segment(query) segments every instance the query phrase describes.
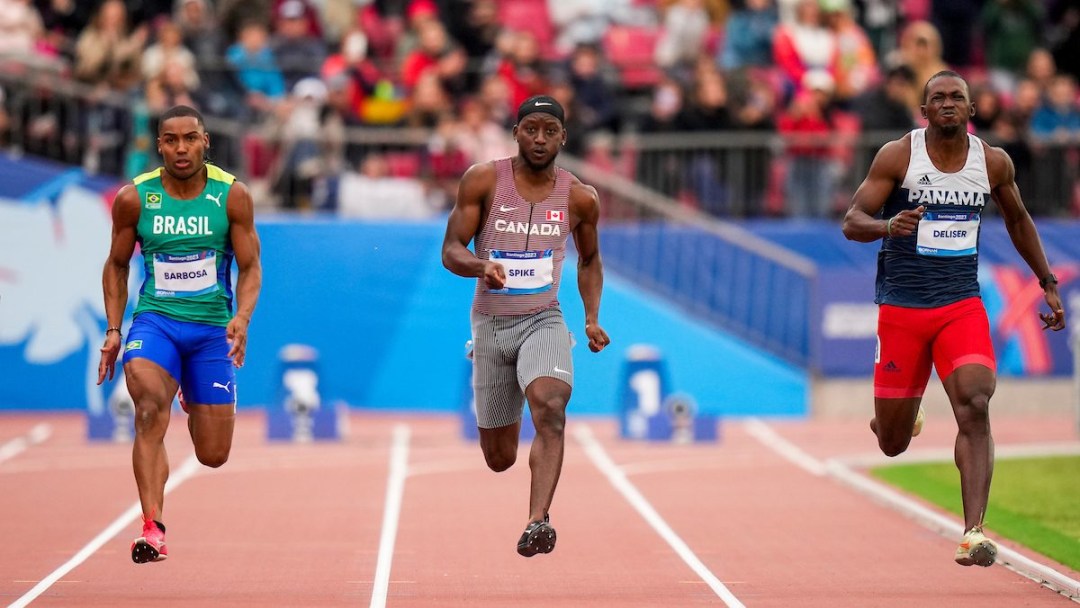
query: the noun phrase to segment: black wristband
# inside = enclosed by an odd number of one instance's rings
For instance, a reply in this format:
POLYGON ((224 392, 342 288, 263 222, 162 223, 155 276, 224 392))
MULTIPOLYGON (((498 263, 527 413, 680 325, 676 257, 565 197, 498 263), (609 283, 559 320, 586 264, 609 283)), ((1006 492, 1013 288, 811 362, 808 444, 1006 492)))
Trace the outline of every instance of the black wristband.
POLYGON ((1046 289, 1047 285, 1052 284, 1057 285, 1059 282, 1057 277, 1052 273, 1044 277, 1039 280, 1039 284, 1042 289, 1046 289))
POLYGON ((106 329, 105 334, 107 335, 111 332, 115 331, 116 332, 122 336, 121 328, 119 327, 110 327, 106 329))

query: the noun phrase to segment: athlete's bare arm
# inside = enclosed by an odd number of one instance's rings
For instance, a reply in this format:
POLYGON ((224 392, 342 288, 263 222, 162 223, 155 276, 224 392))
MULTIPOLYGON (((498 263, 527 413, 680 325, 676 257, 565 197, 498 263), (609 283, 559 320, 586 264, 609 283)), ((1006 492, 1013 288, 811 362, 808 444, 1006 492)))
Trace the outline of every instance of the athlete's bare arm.
MULTIPOLYGON (((1009 155, 1001 149, 992 147, 983 143, 986 154, 988 175, 991 186, 991 194, 1001 213, 1012 241, 1016 249, 1027 263, 1037 278, 1044 278, 1051 274, 1051 270, 1034 223, 1022 200, 1015 178, 1015 167, 1009 155)), ((1050 308, 1051 313, 1040 313, 1040 317, 1049 329, 1057 331, 1065 328, 1065 316, 1057 285, 1049 282, 1045 288, 1045 299, 1050 308)))
POLYGON ((501 289, 505 284, 506 276, 504 267, 500 264, 479 258, 467 247, 479 231, 494 193, 496 173, 494 162, 475 164, 468 169, 459 182, 457 199, 449 217, 442 249, 442 262, 447 269, 460 276, 484 279, 486 286, 490 289, 501 289))
POLYGON ((880 149, 876 155, 867 176, 854 194, 851 206, 845 216, 843 223, 843 233, 850 241, 869 242, 888 236, 908 236, 914 232, 922 215, 923 207, 912 210, 904 210, 889 220, 877 218, 895 186, 902 182, 910 159, 910 134, 890 142, 880 149))
POLYGON ((573 236, 578 255, 578 286, 585 310, 585 331, 589 341, 588 346, 592 352, 599 352, 610 343, 610 338, 599 324, 598 320, 603 282, 603 268, 599 249, 598 228, 600 209, 599 197, 596 189, 575 179, 571 186, 569 200, 573 236))
POLYGON ((229 223, 230 238, 238 270, 236 289, 237 311, 227 326, 226 331, 230 346, 229 355, 236 367, 242 367, 246 356, 246 347, 249 324, 260 293, 262 277, 261 264, 261 246, 254 223, 254 206, 250 192, 243 182, 235 181, 230 188, 226 206, 229 223))
MULTIPOLYGON (((136 231, 140 213, 140 203, 136 187, 132 184, 128 184, 119 191, 114 199, 112 210, 112 230, 110 250, 104 267, 102 280, 107 327, 121 327, 128 298, 128 281, 130 264, 137 238, 136 231)), ((98 384, 102 384, 106 378, 112 380, 115 373, 115 366, 122 342, 122 337, 119 332, 109 331, 105 337, 105 342, 100 350, 101 354, 99 365, 98 384)))

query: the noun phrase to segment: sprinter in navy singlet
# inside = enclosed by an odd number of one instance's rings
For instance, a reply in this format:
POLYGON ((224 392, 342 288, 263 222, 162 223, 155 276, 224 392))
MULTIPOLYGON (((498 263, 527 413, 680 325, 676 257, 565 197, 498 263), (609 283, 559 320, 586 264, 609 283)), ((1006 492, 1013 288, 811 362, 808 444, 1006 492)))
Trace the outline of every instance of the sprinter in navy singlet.
POLYGON ((922 112, 929 126, 918 129, 881 147, 842 224, 846 238, 864 243, 882 239, 878 260, 875 301, 879 304, 878 335, 874 381, 875 415, 870 424, 881 450, 890 457, 902 453, 923 427, 921 401, 933 364, 941 378, 959 427, 954 451, 961 478, 965 533, 953 557, 958 564, 988 566, 995 562, 998 546, 982 533, 993 467, 993 445, 989 420, 989 401, 996 387, 995 361, 988 323, 977 280, 979 234, 986 204, 994 200, 1016 247, 1043 289, 1051 312, 1039 314, 1048 329, 1059 330, 1066 325, 1061 298, 1033 222, 1021 200, 1010 156, 967 132, 968 121, 975 111, 966 82, 956 72, 942 71, 930 78, 924 89, 922 112))

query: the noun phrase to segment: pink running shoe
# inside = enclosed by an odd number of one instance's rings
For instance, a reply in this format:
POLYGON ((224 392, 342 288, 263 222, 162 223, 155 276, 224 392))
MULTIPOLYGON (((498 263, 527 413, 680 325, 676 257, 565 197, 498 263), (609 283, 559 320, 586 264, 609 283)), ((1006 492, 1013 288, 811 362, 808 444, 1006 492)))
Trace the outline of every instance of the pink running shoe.
POLYGON ((144 523, 141 537, 137 538, 132 544, 131 549, 132 560, 136 563, 142 563, 162 561, 168 557, 165 541, 165 525, 152 519, 144 519, 144 523))

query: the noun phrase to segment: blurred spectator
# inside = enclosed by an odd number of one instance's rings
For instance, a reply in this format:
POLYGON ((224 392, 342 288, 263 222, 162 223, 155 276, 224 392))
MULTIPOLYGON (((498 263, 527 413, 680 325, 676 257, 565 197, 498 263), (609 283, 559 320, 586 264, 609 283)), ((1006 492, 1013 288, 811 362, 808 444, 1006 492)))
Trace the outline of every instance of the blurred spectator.
POLYGON ((837 55, 837 41, 834 33, 823 26, 818 0, 799 0, 796 6, 795 21, 791 23, 781 23, 775 31, 773 47, 774 60, 784 76, 786 98, 800 92, 805 73, 812 70, 832 72, 835 68, 837 55))
POLYGON ((76 43, 74 76, 78 79, 96 85, 110 87, 115 90, 126 91, 138 83, 141 75, 140 68, 141 55, 148 36, 148 29, 144 24, 129 33, 127 10, 122 0, 104 0, 90 23, 80 34, 76 43))
POLYGON ((428 187, 428 202, 437 208, 444 208, 456 198, 458 182, 471 163, 468 153, 460 146, 460 140, 457 136, 461 128, 459 121, 454 116, 452 112, 447 111, 440 116, 423 155, 422 175, 428 187))
MULTIPOLYGON (((724 215, 729 211, 730 199, 727 170, 729 155, 726 150, 712 148, 692 151, 684 170, 686 172, 694 202, 705 211, 714 215, 724 215)), ((680 128, 685 131, 726 131, 736 126, 729 107, 726 81, 718 71, 701 73, 688 103, 679 118, 680 128)))
POLYGON ((834 84, 830 75, 824 71, 807 72, 804 85, 804 91, 795 96, 777 121, 778 131, 787 140, 788 163, 786 181, 786 200, 788 213, 795 217, 826 217, 831 214, 835 184, 830 147, 826 144, 830 139, 833 129, 829 116, 829 111, 834 84))
POLYGON ((772 0, 745 0, 744 6, 734 11, 729 18, 726 25, 723 50, 718 58, 718 63, 726 70, 736 70, 751 66, 756 67, 771 66, 773 62, 772 51, 772 39, 778 23, 778 15, 772 0))
POLYGON ((251 22, 241 26, 239 39, 226 50, 226 60, 236 71, 238 77, 246 93, 246 105, 256 113, 263 113, 271 110, 286 94, 285 80, 269 45, 267 28, 261 22, 251 22))
MULTIPOLYGON (((1032 51, 1027 60, 1024 76, 1035 83, 1045 93, 1049 89, 1051 82, 1057 74, 1057 68, 1052 54, 1047 50, 1043 48, 1037 48, 1032 51)), ((1013 88, 1004 89, 1008 91, 1013 88)))
POLYGON ((449 38, 443 25, 434 19, 421 22, 418 26, 419 41, 418 46, 407 54, 402 62, 401 73, 401 81, 409 92, 413 89, 422 75, 430 71, 435 74, 440 84, 449 94, 458 95, 464 93, 466 82, 467 57, 463 49, 449 38))
POLYGON ((864 92, 877 83, 880 77, 877 58, 867 35, 851 14, 850 0, 820 0, 825 22, 836 38, 837 54, 834 75, 836 82, 835 99, 841 103, 845 103, 864 92))
POLYGON ((654 52, 656 65, 668 70, 691 65, 704 50, 709 24, 709 16, 705 9, 705 0, 677 0, 669 3, 662 13, 662 23, 660 37, 654 52))
POLYGON ((405 26, 403 31, 396 35, 394 43, 393 55, 400 64, 413 51, 421 45, 420 39, 423 26, 430 23, 442 24, 439 18, 438 7, 433 0, 409 0, 405 13, 405 26))
POLYGON ((430 129, 436 127, 442 115, 453 107, 451 100, 439 82, 438 75, 433 71, 428 71, 421 74, 416 84, 410 99, 410 106, 404 117, 404 126, 430 129))
POLYGON ((331 48, 339 45, 344 36, 357 27, 361 2, 354 0, 320 0, 319 6, 321 10, 322 20, 325 25, 324 39, 331 48))
POLYGON ((311 33, 305 11, 305 4, 300 0, 286 0, 277 7, 275 17, 275 34, 271 43, 275 62, 281 70, 285 81, 285 89, 290 90, 302 79, 316 76, 326 57, 326 46, 324 41, 311 33))
POLYGON ((931 0, 929 20, 938 32, 947 32, 948 36, 944 40, 941 50, 941 58, 946 63, 964 68, 973 64, 972 50, 974 49, 975 29, 979 19, 980 11, 986 2, 994 3, 999 0, 931 0))
POLYGON ((345 89, 346 102, 337 109, 350 119, 375 124, 391 124, 400 120, 405 106, 398 97, 391 83, 367 53, 367 39, 363 31, 353 30, 344 36, 341 43, 341 51, 328 57, 324 63, 320 72, 322 78, 326 83, 337 82, 345 89), (392 94, 389 98, 381 98, 376 95, 381 92, 392 94))
MULTIPOLYGON (((1015 86, 1017 78, 1024 70, 1030 54, 1041 42, 1041 23, 1045 13, 1037 0, 988 0, 982 12, 980 20, 986 49, 986 62, 990 72, 991 81, 998 90, 1010 90, 1015 86)), ((950 38, 954 32, 950 25, 950 38)))
POLYGON ((1009 107, 1009 112, 1014 118, 1018 128, 1026 135, 1029 131, 1032 118, 1037 110, 1043 102, 1042 91, 1034 81, 1024 79, 1019 82, 1013 92, 1012 102, 1009 107))
POLYGON ((598 44, 609 24, 633 20, 632 14, 634 9, 632 0, 547 0, 548 13, 559 34, 556 40, 556 45, 564 54, 580 44, 598 44))
POLYGON ((154 76, 148 79, 145 85, 145 99, 148 110, 154 114, 160 114, 175 105, 187 105, 193 107, 201 107, 194 95, 195 90, 191 85, 190 68, 179 61, 171 58, 166 60, 154 76))
POLYGON ((278 135, 281 150, 277 157, 278 162, 273 171, 274 191, 281 199, 283 207, 290 209, 309 209, 314 207, 312 196, 316 182, 327 178, 332 173, 340 170, 341 149, 336 145, 339 140, 328 133, 328 113, 325 109, 328 93, 326 85, 319 78, 309 77, 297 82, 286 101, 278 110, 282 118, 278 135))
POLYGON ((43 24, 47 46, 69 62, 74 61, 74 42, 79 33, 89 23, 93 4, 88 2, 78 2, 74 0, 35 0, 34 4, 40 14, 43 24))
POLYGON ((914 72, 908 66, 901 64, 889 70, 881 84, 857 97, 852 107, 859 119, 862 131, 882 131, 905 132, 915 127, 913 108, 919 104, 915 103, 921 92, 916 84, 914 72))
POLYGON ((300 17, 304 22, 306 26, 306 35, 325 43, 327 39, 323 29, 321 11, 326 0, 273 0, 270 13, 273 18, 279 18, 283 4, 294 2, 298 2, 302 11, 302 16, 300 17))
POLYGON ((458 4, 467 4, 463 11, 459 8, 450 12, 450 32, 453 38, 461 43, 468 56, 471 60, 481 60, 494 48, 497 37, 502 28, 499 22, 498 5, 495 0, 458 0, 458 4))
POLYGON ((986 133, 991 131, 995 122, 1001 117, 1003 110, 1001 97, 990 83, 971 87, 971 100, 975 107, 975 114, 970 118, 970 123, 977 134, 986 133))
POLYGON ((545 66, 540 56, 540 49, 536 38, 531 32, 515 32, 510 55, 502 59, 497 68, 497 73, 503 76, 510 88, 510 97, 511 107, 516 109, 524 100, 534 95, 545 94, 547 85, 545 66))
MULTIPOLYGON (((586 132, 598 130, 618 130, 618 110, 616 106, 617 94, 616 88, 608 81, 602 68, 602 57, 598 48, 591 45, 581 45, 575 49, 569 59, 569 82, 573 89, 574 97, 577 102, 577 119, 582 129, 586 132)), ((584 131, 577 136, 585 136, 584 131)))
POLYGON ((166 68, 166 64, 171 64, 171 69, 180 72, 185 86, 188 90, 193 91, 198 89, 200 84, 199 76, 196 70, 196 63, 194 54, 182 44, 182 33, 179 27, 169 19, 164 19, 158 22, 156 37, 156 42, 148 47, 142 56, 142 69, 143 77, 148 81, 159 77, 166 68))
POLYGON ((517 152, 513 140, 507 130, 490 118, 488 110, 481 101, 471 98, 463 102, 460 109, 461 121, 458 130, 454 136, 457 142, 457 147, 463 151, 468 159, 469 165, 512 156, 517 152))
POLYGON ((860 9, 860 22, 867 34, 875 51, 875 55, 880 58, 885 56, 897 45, 897 30, 900 19, 900 8, 899 3, 893 0, 855 0, 860 9))
MULTIPOLYGON (((741 207, 734 212, 747 216, 758 216, 769 212, 768 196, 774 164, 771 147, 751 144, 742 149, 742 170, 733 171, 732 180, 734 184, 734 203, 741 207)), ((770 83, 750 73, 746 81, 731 89, 739 91, 732 96, 735 107, 735 129, 759 133, 775 132, 776 95, 770 83)))
POLYGON ((588 141, 596 133, 586 125, 582 117, 589 112, 579 99, 577 91, 571 82, 559 79, 552 82, 548 88, 548 94, 554 98, 563 106, 565 114, 564 124, 567 134, 564 151, 577 156, 584 156, 588 141))
MULTIPOLYGON (((672 197, 677 195, 681 184, 680 173, 681 159, 678 151, 669 149, 646 149, 638 153, 635 175, 637 181, 646 187, 672 197)), ((653 89, 649 112, 642 120, 639 129, 643 134, 656 134, 682 131, 680 120, 684 105, 684 96, 682 87, 675 79, 665 78, 653 89)))
POLYGON ((1074 140, 1080 136, 1080 107, 1077 102, 1077 83, 1071 75, 1063 74, 1054 78, 1049 89, 1046 100, 1035 112, 1031 120, 1031 131, 1033 135, 1063 141, 1074 140))
POLYGON ((893 59, 890 64, 902 63, 910 67, 915 75, 916 84, 919 89, 919 103, 922 103, 922 89, 932 75, 950 68, 942 59, 942 47, 940 34, 933 25, 925 21, 916 21, 909 24, 901 34, 899 46, 893 59))
POLYGON ((222 59, 221 55, 225 47, 223 34, 205 0, 178 0, 174 14, 173 21, 180 30, 183 43, 192 53, 195 59, 197 69, 202 77, 207 77, 208 82, 217 82, 221 79, 216 75, 223 71, 222 59))
POLYGON ((42 21, 38 12, 29 0, 0 0, 0 57, 27 60, 31 60, 39 53, 49 54, 47 49, 43 48, 44 29, 42 21))
POLYGON ((502 75, 495 73, 485 78, 482 82, 477 97, 484 105, 487 110, 489 119, 509 130, 514 124, 516 117, 516 106, 511 95, 511 89, 508 82, 502 75))
POLYGON ((240 36, 245 23, 259 22, 268 27, 272 20, 275 0, 206 0, 209 4, 217 6, 217 20, 224 31, 226 40, 235 42, 240 36))
POLYGON ((1058 68, 1062 71, 1080 80, 1080 0, 1059 0, 1055 5, 1050 14, 1049 23, 1053 24, 1047 37, 1058 68))

